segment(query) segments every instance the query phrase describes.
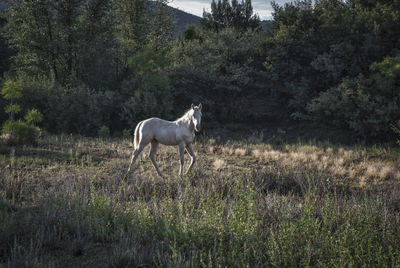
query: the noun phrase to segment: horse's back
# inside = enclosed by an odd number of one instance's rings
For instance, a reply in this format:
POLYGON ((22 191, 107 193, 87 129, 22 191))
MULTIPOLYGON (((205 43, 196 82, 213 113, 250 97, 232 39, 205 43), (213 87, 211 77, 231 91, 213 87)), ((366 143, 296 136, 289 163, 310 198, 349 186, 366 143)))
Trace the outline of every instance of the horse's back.
POLYGON ((158 118, 154 117, 145 120, 140 123, 142 123, 141 130, 140 128, 142 139, 144 139, 146 143, 150 142, 154 140, 166 145, 177 145, 176 138, 176 126, 175 122, 165 120, 158 118))

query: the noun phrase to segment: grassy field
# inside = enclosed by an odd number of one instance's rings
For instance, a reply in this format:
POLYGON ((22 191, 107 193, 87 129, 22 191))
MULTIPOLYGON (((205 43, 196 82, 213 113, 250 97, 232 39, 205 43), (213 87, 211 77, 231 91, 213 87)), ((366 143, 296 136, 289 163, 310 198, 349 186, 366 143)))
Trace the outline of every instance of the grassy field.
MULTIPOLYGON (((216 138, 201 137, 196 140, 195 149, 197 160, 192 173, 182 178, 177 176, 179 168, 177 147, 161 146, 156 159, 166 179, 157 178, 146 152, 138 159, 134 173, 124 180, 133 143, 120 139, 104 140, 63 135, 43 137, 37 146, 20 148, 0 147, 0 266, 11 267, 154 267, 205 267, 334 266, 400 267, 400 153, 398 149, 375 146, 342 146, 319 142, 299 142, 291 144, 275 140, 262 143, 263 137, 254 136, 237 141, 220 141, 216 138)), ((186 155, 186 168, 190 158, 186 155)))

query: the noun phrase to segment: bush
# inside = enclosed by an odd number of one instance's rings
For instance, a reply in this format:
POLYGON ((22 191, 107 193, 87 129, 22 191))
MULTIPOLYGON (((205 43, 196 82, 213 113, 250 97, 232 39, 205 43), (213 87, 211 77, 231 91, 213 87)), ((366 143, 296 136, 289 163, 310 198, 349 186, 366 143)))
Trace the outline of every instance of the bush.
POLYGON ((117 128, 118 120, 117 114, 120 106, 118 104, 119 100, 118 93, 110 91, 94 91, 85 86, 80 84, 67 89, 60 87, 55 87, 50 91, 45 104, 44 115, 45 119, 44 126, 51 132, 77 133, 82 135, 93 136, 98 135, 97 131, 101 126, 105 125, 109 126, 113 129, 117 128))
POLYGON ((164 70, 171 63, 164 50, 156 50, 150 47, 146 47, 138 52, 129 59, 129 66, 134 74, 133 78, 129 78, 123 81, 121 85, 121 93, 123 100, 121 107, 121 111, 119 116, 126 126, 130 127, 136 124, 140 120, 153 116, 163 118, 170 118, 174 106, 174 102, 168 76, 164 70))
POLYGON ((27 122, 31 124, 35 124, 39 123, 43 121, 43 116, 41 112, 40 112, 36 109, 32 109, 30 110, 29 110, 24 118, 26 121, 27 122))
POLYGON ((172 52, 175 62, 168 72, 169 78, 176 107, 184 107, 193 102, 202 102, 207 108, 207 114, 204 118, 226 122, 248 121, 248 118, 258 116, 258 111, 253 102, 259 100, 259 95, 266 96, 266 86, 260 61, 255 59, 258 52, 256 48, 261 44, 261 35, 251 31, 243 33, 232 28, 226 28, 217 33, 211 32, 200 32, 197 38, 190 40, 181 39, 173 48, 172 52))
POLYGON ((41 132, 39 128, 33 125, 23 121, 19 120, 17 121, 7 121, 3 124, 2 129, 2 134, 7 137, 6 141, 8 144, 15 145, 36 144, 40 136, 41 132))
POLYGON ((400 94, 398 81, 400 78, 400 72, 397 66, 400 61, 400 56, 393 58, 387 58, 382 62, 372 64, 369 78, 362 75, 355 78, 346 79, 336 87, 333 87, 322 93, 308 104, 306 109, 312 119, 324 123, 328 123, 338 127, 350 129, 356 134, 364 138, 370 138, 391 139, 393 134, 390 127, 400 116, 400 109, 398 105, 400 98, 400 94))
POLYGON ((400 146, 400 120, 399 120, 394 124, 392 126, 392 130, 396 133, 397 137, 397 140, 396 141, 399 146, 400 146))
POLYGON ((129 140, 133 139, 132 138, 131 130, 129 129, 124 129, 122 133, 123 137, 123 139, 129 140))
POLYGON ((103 125, 98 131, 98 137, 102 139, 105 139, 110 137, 110 131, 108 127, 103 125))

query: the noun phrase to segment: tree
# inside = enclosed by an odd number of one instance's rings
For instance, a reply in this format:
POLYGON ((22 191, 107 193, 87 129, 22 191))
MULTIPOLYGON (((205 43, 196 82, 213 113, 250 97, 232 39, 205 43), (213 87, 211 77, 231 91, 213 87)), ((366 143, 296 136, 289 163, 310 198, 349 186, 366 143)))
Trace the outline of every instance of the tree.
POLYGON ((167 56, 164 50, 158 50, 150 45, 139 51, 129 59, 129 66, 134 75, 131 79, 124 82, 121 90, 125 97, 123 101, 120 117, 131 127, 137 123, 139 118, 144 118, 150 116, 166 117, 170 116, 173 106, 173 102, 170 87, 170 82, 165 70, 169 66, 171 61, 167 56))
POLYGON ((302 114, 306 113, 305 108, 310 101, 330 88, 338 86, 344 79, 357 77, 361 74, 365 76, 369 75, 369 66, 376 61, 381 61, 384 56, 390 54, 396 54, 400 43, 396 41, 400 35, 399 28, 395 29, 395 18, 400 19, 400 10, 389 1, 385 1, 373 7, 367 7, 347 1, 333 0, 323 0, 315 2, 307 0, 287 3, 283 7, 273 3, 274 11, 274 19, 272 27, 263 45, 263 50, 266 58, 264 65, 271 78, 270 82, 273 86, 276 97, 286 109, 286 113, 295 118, 301 118, 302 114), (395 32, 397 37, 393 37, 395 32))
POLYGON ((116 46, 116 56, 114 59, 116 67, 116 71, 118 79, 121 80, 127 75, 128 70, 128 59, 138 51, 143 48, 146 42, 146 33, 148 29, 147 10, 148 0, 117 0, 113 2, 113 6, 115 21, 115 25, 114 36, 117 41, 116 46))
POLYGON ((68 86, 76 80, 82 81, 95 87, 108 86, 116 80, 114 71, 113 60, 116 43, 113 34, 115 30, 110 0, 40 0, 36 1, 24 0, 10 0, 6 17, 8 22, 6 26, 7 37, 10 45, 16 52, 12 67, 12 71, 30 76, 44 76, 53 79, 63 86, 68 86))
POLYGON ((396 57, 388 57, 380 62, 373 63, 370 68, 370 72, 367 77, 360 75, 358 77, 345 79, 342 83, 323 92, 317 97, 312 100, 307 106, 308 114, 310 118, 318 122, 328 123, 337 127, 349 129, 361 137, 366 138, 371 138, 390 139, 393 134, 391 128, 400 117, 400 76, 400 56, 396 57))
POLYGON ((76 78, 91 88, 99 90, 115 87, 115 83, 119 80, 119 75, 116 64, 118 55, 116 52, 117 44, 115 40, 115 20, 112 7, 112 1, 106 0, 89 0, 82 3, 82 14, 79 23, 79 37, 77 53, 77 63, 76 78))
POLYGON ((10 45, 16 52, 13 63, 14 70, 18 73, 23 72, 29 74, 40 74, 51 75, 58 79, 59 77, 59 72, 56 60, 58 54, 57 45, 53 30, 54 26, 52 19, 53 12, 50 8, 50 4, 48 0, 31 1, 25 0, 11 0, 8 4, 8 10, 6 14, 7 23, 6 28, 6 35, 10 45))
POLYGON ((10 64, 11 56, 13 55, 13 51, 9 47, 7 39, 5 35, 5 31, 4 29, 7 22, 8 21, 4 18, 4 14, 0 11, 0 77, 2 77, 4 73, 8 71, 10 64))
POLYGON ((22 87, 19 86, 18 83, 8 78, 5 81, 3 87, 1 91, 1 95, 3 95, 3 98, 10 101, 9 105, 5 107, 5 112, 9 114, 9 119, 3 123, 1 132, 5 135, 8 143, 13 144, 32 144, 36 143, 38 138, 40 134, 40 129, 34 124, 41 122, 43 118, 42 114, 38 110, 34 109, 28 111, 25 117, 26 121, 19 120, 15 120, 15 116, 21 111, 21 106, 15 103, 16 100, 22 97, 22 87))
POLYGON ((3 98, 10 101, 9 105, 5 107, 5 112, 9 114, 9 118, 10 122, 15 120, 15 115, 19 113, 21 109, 20 105, 19 105, 14 102, 18 99, 22 97, 22 88, 14 81, 10 79, 6 79, 4 83, 4 85, 1 91, 1 95, 3 95, 3 98))
POLYGON ((262 73, 256 61, 257 57, 257 48, 261 41, 261 33, 252 31, 241 32, 233 28, 225 28, 217 32, 200 31, 192 33, 188 39, 182 37, 180 41, 175 44, 172 54, 174 61, 169 71, 170 80, 175 103, 179 106, 183 106, 188 102, 201 102, 207 105, 208 116, 219 121, 246 120, 253 116, 250 104, 257 94, 262 91, 264 86, 262 73))
POLYGON ((149 3, 151 7, 149 14, 149 28, 148 32, 147 39, 148 44, 156 50, 169 49, 169 44, 170 46, 172 40, 174 27, 173 20, 173 15, 171 9, 167 5, 167 0, 158 0, 149 3))
POLYGON ((208 30, 218 31, 224 28, 231 27, 243 31, 248 29, 252 29, 252 30, 260 28, 260 21, 257 15, 253 15, 253 10, 251 0, 244 0, 240 3, 236 0, 232 0, 230 4, 228 0, 219 0, 216 2, 213 0, 211 3, 211 13, 203 11, 203 17, 200 21, 201 27, 208 30))

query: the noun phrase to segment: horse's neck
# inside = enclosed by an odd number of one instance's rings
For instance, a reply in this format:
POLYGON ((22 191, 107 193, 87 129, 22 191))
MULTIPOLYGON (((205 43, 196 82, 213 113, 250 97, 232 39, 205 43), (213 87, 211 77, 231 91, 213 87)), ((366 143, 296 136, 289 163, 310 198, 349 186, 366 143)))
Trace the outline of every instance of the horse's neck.
POLYGON ((189 111, 188 113, 187 113, 177 120, 178 123, 182 125, 187 126, 190 131, 193 132, 194 132, 194 125, 190 117, 189 111))

